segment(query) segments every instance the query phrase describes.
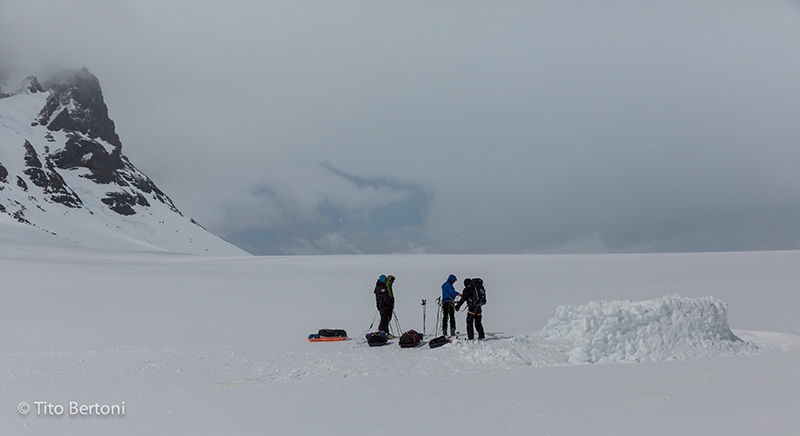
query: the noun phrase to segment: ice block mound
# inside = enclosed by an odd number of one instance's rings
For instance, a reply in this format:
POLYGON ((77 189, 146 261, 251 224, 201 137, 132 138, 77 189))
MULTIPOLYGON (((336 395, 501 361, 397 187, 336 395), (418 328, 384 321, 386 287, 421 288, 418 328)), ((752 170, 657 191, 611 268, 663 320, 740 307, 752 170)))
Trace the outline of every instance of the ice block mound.
POLYGON ((634 302, 630 301, 600 301, 578 306, 558 306, 556 316, 549 321, 542 333, 545 341, 562 341, 567 344, 569 364, 627 363, 650 361, 688 360, 757 353, 757 347, 738 338, 729 327, 727 319, 727 304, 713 297, 688 298, 677 295, 670 295, 658 299, 634 302))

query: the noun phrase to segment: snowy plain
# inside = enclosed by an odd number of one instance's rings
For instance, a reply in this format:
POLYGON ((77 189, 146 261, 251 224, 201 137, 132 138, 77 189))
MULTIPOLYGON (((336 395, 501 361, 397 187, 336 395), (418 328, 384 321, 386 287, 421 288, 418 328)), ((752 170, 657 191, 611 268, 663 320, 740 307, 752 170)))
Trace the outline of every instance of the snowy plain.
MULTIPOLYGON (((407 255, 256 257, 205 257, 153 252, 100 251, 35 237, 11 222, 0 224, 0 274, 3 284, 0 348, 0 435, 408 435, 412 434, 639 435, 795 435, 800 427, 800 291, 800 251, 685 254, 573 255, 407 255), (480 342, 461 341, 438 348, 369 347, 361 341, 376 315, 372 290, 378 274, 395 274, 396 312, 400 328, 434 333, 438 290, 449 273, 483 277, 489 294, 483 324, 496 339, 480 342), (305 338, 321 328, 345 328, 352 340, 335 343, 310 343, 305 338), (92 405, 124 408, 124 413, 104 416, 92 405), (87 406, 92 415, 70 415, 70 403, 87 406), (727 324, 738 339, 724 337, 727 324)), ((465 311, 457 313, 458 329, 463 332, 465 311)))

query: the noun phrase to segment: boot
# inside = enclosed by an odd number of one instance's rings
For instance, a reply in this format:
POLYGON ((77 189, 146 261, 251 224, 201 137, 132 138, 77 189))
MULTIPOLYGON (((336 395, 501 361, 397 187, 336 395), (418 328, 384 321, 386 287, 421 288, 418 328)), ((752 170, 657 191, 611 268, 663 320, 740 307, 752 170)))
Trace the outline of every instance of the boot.
POLYGON ((456 331, 455 328, 451 328, 450 333, 451 336, 455 336, 456 335, 456 331))

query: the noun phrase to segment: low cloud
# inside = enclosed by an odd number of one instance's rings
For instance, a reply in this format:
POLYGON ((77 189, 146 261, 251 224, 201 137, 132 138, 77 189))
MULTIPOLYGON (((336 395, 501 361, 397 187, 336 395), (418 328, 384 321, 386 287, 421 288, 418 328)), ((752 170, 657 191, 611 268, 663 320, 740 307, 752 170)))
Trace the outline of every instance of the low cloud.
POLYGON ((800 180, 797 172, 800 104, 800 61, 795 55, 800 37, 800 12, 792 2, 773 0, 757 3, 718 1, 694 3, 548 2, 496 5, 448 2, 432 4, 331 3, 311 6, 290 2, 107 2, 84 0, 61 5, 39 0, 0 0, 0 62, 28 75, 54 64, 88 68, 99 77, 126 154, 164 190, 182 211, 226 238, 255 253, 362 253, 412 251, 439 252, 695 251, 800 248, 800 180))

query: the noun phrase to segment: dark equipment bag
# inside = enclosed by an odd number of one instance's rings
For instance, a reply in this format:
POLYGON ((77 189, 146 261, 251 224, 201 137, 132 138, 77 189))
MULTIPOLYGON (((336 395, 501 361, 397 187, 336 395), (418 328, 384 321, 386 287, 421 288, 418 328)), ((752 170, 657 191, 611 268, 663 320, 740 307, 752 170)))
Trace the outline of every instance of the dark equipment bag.
POLYGON ((341 329, 320 329, 318 333, 319 337, 347 337, 347 334, 345 330, 341 329))
POLYGON ((451 342, 446 336, 439 336, 439 337, 431 339, 429 342, 429 347, 432 348, 437 348, 451 342))
POLYGON ((385 332, 379 331, 366 334, 366 339, 369 346, 379 346, 384 345, 388 342, 388 338, 385 332))
POLYGON ((399 341, 399 345, 404 348, 408 348, 418 346, 422 339, 422 335, 414 330, 409 330, 401 335, 399 341))

